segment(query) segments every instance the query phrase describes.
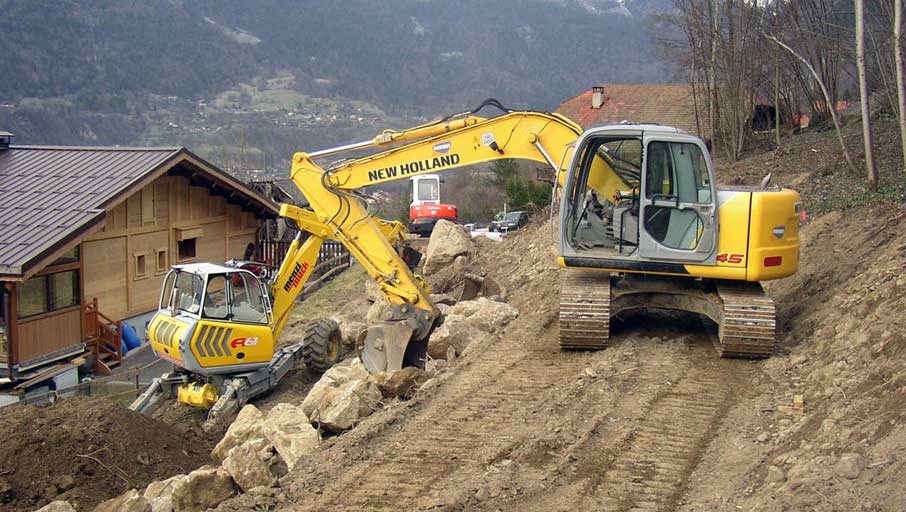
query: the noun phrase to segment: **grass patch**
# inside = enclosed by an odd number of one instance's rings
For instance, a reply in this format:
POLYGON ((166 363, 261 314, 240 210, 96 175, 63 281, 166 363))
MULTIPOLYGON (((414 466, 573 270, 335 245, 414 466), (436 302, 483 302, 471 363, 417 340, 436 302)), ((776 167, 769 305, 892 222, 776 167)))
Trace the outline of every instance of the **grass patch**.
POLYGON ((830 195, 814 203, 811 207, 812 213, 821 214, 833 211, 843 211, 868 205, 906 203, 906 183, 899 183, 885 183, 879 186, 875 192, 864 189, 856 190, 830 195))
POLYGON ((290 322, 298 321, 307 322, 327 317, 348 301, 365 295, 365 282, 369 277, 361 265, 354 265, 326 284, 321 288, 297 303, 291 315, 290 322))

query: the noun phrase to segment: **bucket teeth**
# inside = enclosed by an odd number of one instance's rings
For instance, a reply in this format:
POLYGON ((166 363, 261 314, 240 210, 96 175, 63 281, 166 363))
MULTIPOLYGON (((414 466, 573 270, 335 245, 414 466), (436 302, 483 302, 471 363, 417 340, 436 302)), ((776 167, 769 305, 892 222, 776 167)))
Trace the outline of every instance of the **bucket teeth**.
POLYGON ((598 350, 608 347, 610 315, 610 274, 605 272, 574 270, 562 270, 560 279, 559 342, 561 350, 598 350))
POLYGON ((772 356, 775 344, 776 319, 774 303, 764 292, 760 283, 736 282, 719 282, 716 287, 721 301, 721 318, 719 324, 719 339, 717 347, 721 357, 764 358, 772 356))

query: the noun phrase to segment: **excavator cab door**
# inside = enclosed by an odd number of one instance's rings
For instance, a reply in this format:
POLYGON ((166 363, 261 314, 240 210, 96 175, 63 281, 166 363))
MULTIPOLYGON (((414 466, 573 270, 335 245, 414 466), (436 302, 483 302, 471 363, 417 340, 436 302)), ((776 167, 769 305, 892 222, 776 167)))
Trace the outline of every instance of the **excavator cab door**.
POLYGON ((710 265, 715 265, 718 229, 717 212, 717 198, 712 167, 706 149, 699 141, 683 136, 672 137, 661 133, 654 137, 646 137, 642 140, 645 145, 640 203, 639 254, 642 260, 655 260, 667 262, 687 262, 710 265))

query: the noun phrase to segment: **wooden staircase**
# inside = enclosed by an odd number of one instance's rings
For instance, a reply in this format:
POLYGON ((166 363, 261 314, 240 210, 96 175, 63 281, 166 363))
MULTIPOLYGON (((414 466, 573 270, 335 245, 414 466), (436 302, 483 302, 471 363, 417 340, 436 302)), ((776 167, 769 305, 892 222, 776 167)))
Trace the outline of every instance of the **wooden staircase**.
POLYGON ((121 323, 111 319, 99 311, 96 297, 92 302, 83 305, 83 313, 86 337, 85 342, 87 351, 95 355, 95 365, 94 370, 96 375, 106 376, 111 374, 111 369, 122 362, 122 352, 121 323))

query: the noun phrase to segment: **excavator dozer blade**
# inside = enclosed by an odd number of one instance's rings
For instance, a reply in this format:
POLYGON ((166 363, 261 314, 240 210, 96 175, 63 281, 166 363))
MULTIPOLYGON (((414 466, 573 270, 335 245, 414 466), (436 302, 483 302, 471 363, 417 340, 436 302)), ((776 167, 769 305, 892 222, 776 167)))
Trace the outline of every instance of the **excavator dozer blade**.
POLYGON ((407 347, 414 331, 412 328, 401 322, 377 322, 367 328, 361 352, 361 357, 363 364, 368 371, 373 373, 387 371, 395 371, 402 368, 407 347))

